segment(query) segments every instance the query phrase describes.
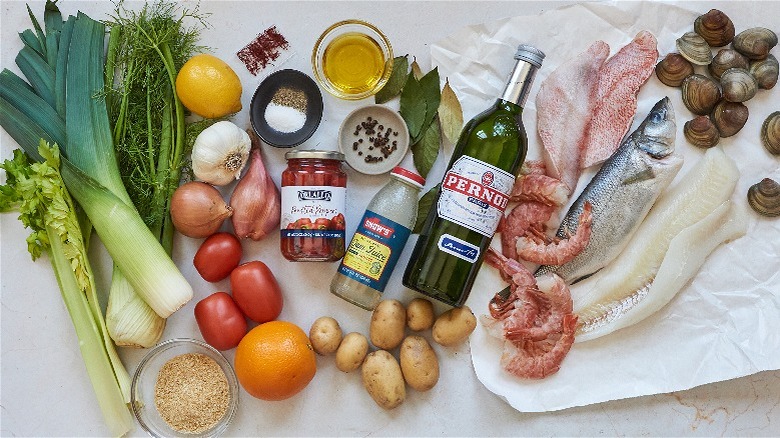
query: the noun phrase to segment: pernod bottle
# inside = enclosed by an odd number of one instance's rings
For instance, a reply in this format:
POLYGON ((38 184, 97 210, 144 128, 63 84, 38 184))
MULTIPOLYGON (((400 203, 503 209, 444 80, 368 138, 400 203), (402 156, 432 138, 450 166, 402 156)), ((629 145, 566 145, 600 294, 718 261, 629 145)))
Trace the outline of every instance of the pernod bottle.
POLYGON ((528 45, 520 45, 514 57, 517 61, 504 91, 492 106, 468 122, 460 135, 447 170, 438 191, 436 200, 428 214, 423 230, 420 234, 403 278, 404 285, 453 306, 461 306, 466 301, 488 246, 506 209, 508 197, 515 180, 515 173, 524 160, 527 150, 527 137, 522 121, 522 108, 526 100, 534 78, 545 56, 540 50, 528 45))

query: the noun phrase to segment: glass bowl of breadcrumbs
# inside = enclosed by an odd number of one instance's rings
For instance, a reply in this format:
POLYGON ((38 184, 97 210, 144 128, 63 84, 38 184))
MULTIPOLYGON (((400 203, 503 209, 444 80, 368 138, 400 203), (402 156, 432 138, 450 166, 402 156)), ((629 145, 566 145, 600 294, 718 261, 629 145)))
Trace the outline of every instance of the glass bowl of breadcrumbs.
POLYGON ((235 414, 238 404, 238 383, 233 369, 228 361, 218 350, 199 340, 180 338, 165 341, 152 348, 140 362, 134 375, 131 388, 131 405, 135 416, 140 425, 151 437, 217 437, 225 431, 235 414))

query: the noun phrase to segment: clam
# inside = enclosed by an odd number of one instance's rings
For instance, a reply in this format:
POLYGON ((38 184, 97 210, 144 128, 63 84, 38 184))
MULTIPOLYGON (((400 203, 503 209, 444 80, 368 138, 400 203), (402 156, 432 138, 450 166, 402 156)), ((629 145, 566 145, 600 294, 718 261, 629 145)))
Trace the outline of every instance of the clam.
POLYGON ((698 34, 694 32, 687 32, 676 40, 676 46, 680 54, 692 63, 698 65, 706 65, 710 63, 712 59, 712 52, 710 47, 704 39, 698 34))
POLYGON ((775 111, 767 117, 762 126, 761 131, 761 140, 766 149, 773 155, 780 155, 780 111, 775 111))
POLYGON ((721 47, 730 43, 735 35, 735 28, 733 23, 729 17, 721 11, 716 9, 712 9, 705 14, 698 17, 694 23, 694 31, 698 34, 703 37, 708 44, 713 47, 721 47))
POLYGON ((754 27, 741 32, 735 36, 732 43, 733 48, 752 60, 757 60, 764 59, 768 56, 769 52, 778 42, 778 37, 772 30, 761 27, 754 27))
POLYGON ((766 89, 772 89, 778 81, 778 77, 780 66, 776 57, 770 54, 766 59, 754 61, 750 63, 749 68, 750 73, 756 78, 759 88, 766 89))
POLYGON ((721 98, 721 90, 719 84, 714 80, 706 76, 698 74, 693 74, 684 79, 681 86, 683 104, 693 113, 699 115, 705 115, 711 112, 721 98))
POLYGON ((713 77, 720 79, 723 72, 730 68, 742 68, 746 69, 749 68, 749 61, 746 57, 735 50, 731 49, 722 49, 717 52, 708 68, 713 77))
POLYGON ((748 188, 747 197, 749 205, 759 214, 770 217, 780 216, 780 184, 769 178, 765 178, 758 183, 748 188))
POLYGON ((722 138, 729 137, 740 131, 744 126, 748 118, 749 114, 748 108, 743 103, 737 102, 732 102, 722 99, 714 108, 711 115, 711 119, 722 138))
POLYGON ((694 119, 686 122, 684 125, 684 134, 689 143, 701 148, 709 148, 715 146, 719 142, 720 136, 718 131, 708 116, 699 116, 694 119))
POLYGON ((694 73, 694 67, 690 62, 678 53, 669 53, 656 66, 655 72, 659 80, 666 85, 674 87, 679 87, 682 83, 684 79, 694 73))
POLYGON ((730 68, 721 74, 721 85, 723 97, 732 102, 744 102, 749 100, 754 97, 758 89, 758 82, 748 70, 740 68, 730 68))

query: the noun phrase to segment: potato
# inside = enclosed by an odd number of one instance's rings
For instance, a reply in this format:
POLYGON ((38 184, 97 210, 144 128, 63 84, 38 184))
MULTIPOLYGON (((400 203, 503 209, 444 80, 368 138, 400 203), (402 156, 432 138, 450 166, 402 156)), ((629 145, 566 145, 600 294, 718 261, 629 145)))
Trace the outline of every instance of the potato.
POLYGON ((341 342, 337 350, 335 359, 337 368, 344 372, 350 372, 358 369, 363 362, 369 349, 368 341, 365 336, 360 333, 353 332, 346 335, 341 342))
POLYGON ((433 304, 429 300, 421 298, 415 298, 407 305, 406 314, 407 326, 414 331, 420 331, 430 329, 434 322, 434 313, 433 304))
POLYGON ((418 391, 427 391, 434 387, 438 381, 439 377, 439 365, 437 357, 434 350, 424 337, 412 335, 405 338, 400 347, 400 364, 403 376, 407 384, 418 391))
POLYGON ((441 314, 436 320, 432 329, 432 334, 434 341, 444 346, 451 346, 459 343, 465 340, 475 329, 477 322, 476 318, 471 310, 467 305, 460 308, 454 308, 441 314))
POLYGON ((400 345, 404 337, 406 321, 406 311, 403 305, 397 300, 382 300, 374 310, 371 318, 369 336, 373 345, 380 349, 390 350, 400 345))
POLYGON ((406 392, 404 380, 402 372, 398 362, 393 355, 384 350, 379 350, 368 354, 362 368, 362 378, 363 384, 369 394, 380 407, 390 410, 398 406, 405 400, 406 392))
POLYGON ((328 355, 336 352, 342 340, 342 331, 337 321, 331 317, 323 316, 314 321, 309 332, 309 338, 315 352, 321 355, 328 355))

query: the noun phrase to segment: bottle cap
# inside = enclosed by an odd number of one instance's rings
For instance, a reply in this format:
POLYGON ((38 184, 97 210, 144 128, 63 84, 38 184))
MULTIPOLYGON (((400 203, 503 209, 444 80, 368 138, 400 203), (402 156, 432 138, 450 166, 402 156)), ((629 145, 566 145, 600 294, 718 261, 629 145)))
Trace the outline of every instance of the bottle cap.
POLYGON ((517 49, 516 53, 514 57, 517 60, 522 60, 530 63, 536 67, 540 68, 544 59, 546 55, 540 50, 533 46, 524 44, 520 44, 517 49))
POLYGON ((425 178, 414 172, 399 166, 396 166, 391 172, 391 174, 396 176, 413 184, 421 188, 425 185, 425 178))

